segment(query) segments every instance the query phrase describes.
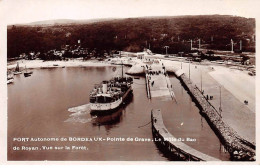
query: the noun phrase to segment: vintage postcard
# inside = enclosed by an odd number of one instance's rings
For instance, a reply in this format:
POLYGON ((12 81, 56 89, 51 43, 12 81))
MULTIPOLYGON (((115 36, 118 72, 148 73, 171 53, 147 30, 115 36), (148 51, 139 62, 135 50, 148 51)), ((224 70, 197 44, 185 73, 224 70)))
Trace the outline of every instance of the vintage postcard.
POLYGON ((224 0, 220 1, 164 0, 159 1, 141 0, 104 0, 98 1, 86 0, 52 0, 2 1, 0 2, 1 10, 1 81, 1 123, 5 126, 1 127, 1 163, 6 164, 43 163, 82 161, 87 165, 91 161, 121 161, 130 162, 156 161, 160 163, 191 163, 236 164, 240 163, 257 164, 257 123, 257 90, 256 53, 258 14, 257 9, 258 1, 244 1, 224 0))

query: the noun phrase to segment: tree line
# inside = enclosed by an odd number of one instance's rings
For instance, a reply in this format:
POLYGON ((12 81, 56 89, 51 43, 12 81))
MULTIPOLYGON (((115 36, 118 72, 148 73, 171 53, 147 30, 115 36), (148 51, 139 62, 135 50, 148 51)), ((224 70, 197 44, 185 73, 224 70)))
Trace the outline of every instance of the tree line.
POLYGON ((23 53, 27 53, 31 51, 42 52, 47 52, 54 49, 60 50, 62 45, 78 45, 78 39, 82 47, 88 48, 89 51, 94 50, 98 52, 117 50, 132 51, 134 52, 141 51, 145 48, 149 48, 156 53, 165 53, 165 46, 169 46, 168 53, 188 52, 190 49, 190 40, 193 40, 193 47, 198 47, 198 39, 200 39, 202 47, 221 50, 230 50, 230 40, 232 39, 235 44, 235 49, 238 49, 240 40, 242 40, 243 47, 243 51, 255 51, 255 43, 254 39, 255 31, 255 19, 232 16, 217 15, 189 16, 167 17, 154 17, 138 18, 114 19, 91 23, 56 24, 51 26, 43 25, 36 25, 32 26, 26 25, 12 25, 8 26, 7 35, 7 47, 8 57, 16 57, 23 53))

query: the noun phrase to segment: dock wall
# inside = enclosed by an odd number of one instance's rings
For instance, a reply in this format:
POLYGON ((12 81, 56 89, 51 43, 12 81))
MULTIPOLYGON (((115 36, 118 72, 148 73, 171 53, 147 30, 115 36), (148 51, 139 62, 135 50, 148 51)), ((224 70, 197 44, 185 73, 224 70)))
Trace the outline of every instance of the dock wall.
POLYGON ((215 132, 216 134, 220 139, 225 148, 230 154, 232 160, 250 161, 254 161, 255 159, 255 145, 242 138, 229 126, 223 121, 221 116, 217 110, 210 103, 204 96, 198 88, 193 84, 191 82, 185 75, 186 74, 182 74, 180 75, 176 75, 177 77, 181 82, 184 87, 188 92, 192 98, 193 100, 200 109, 202 114, 206 119, 209 124, 215 132))
POLYGON ((172 160, 193 161, 220 161, 220 160, 205 154, 187 145, 179 140, 170 133, 165 126, 163 122, 161 111, 158 109, 153 109, 151 113, 152 131, 154 139, 154 141, 158 147, 164 154, 165 155, 172 160))

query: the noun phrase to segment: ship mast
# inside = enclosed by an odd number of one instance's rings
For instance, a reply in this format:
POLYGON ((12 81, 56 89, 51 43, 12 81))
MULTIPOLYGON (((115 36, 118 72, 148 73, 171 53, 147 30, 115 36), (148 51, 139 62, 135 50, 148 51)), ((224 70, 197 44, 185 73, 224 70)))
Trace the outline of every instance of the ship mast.
POLYGON ((123 77, 123 63, 121 55, 121 51, 119 51, 121 60, 122 72, 122 79, 123 77))
POLYGON ((19 72, 20 71, 19 68, 19 62, 17 62, 17 65, 15 71, 19 72))

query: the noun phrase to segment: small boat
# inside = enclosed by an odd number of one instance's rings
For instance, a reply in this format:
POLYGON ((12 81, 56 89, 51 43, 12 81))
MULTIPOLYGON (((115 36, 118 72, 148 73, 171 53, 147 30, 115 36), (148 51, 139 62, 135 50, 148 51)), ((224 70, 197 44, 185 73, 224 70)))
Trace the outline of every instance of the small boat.
POLYGON ((17 65, 14 72, 13 73, 14 75, 18 75, 23 73, 21 72, 19 67, 19 63, 17 61, 17 65))
POLYGON ((58 66, 58 64, 53 64, 53 66, 58 66))
POLYGON ((28 77, 32 75, 31 74, 25 73, 24 72, 24 77, 28 77))
POLYGON ((7 79, 7 84, 10 84, 14 82, 14 81, 13 77, 12 79, 7 79))
POLYGON ((7 84, 10 84, 14 82, 14 79, 11 73, 9 71, 7 74, 7 84))
POLYGON ((30 71, 32 72, 27 72, 27 69, 25 65, 25 68, 24 77, 28 77, 32 75, 31 74, 34 72, 30 71))
POLYGON ((16 72, 15 70, 14 75, 18 75, 23 73, 21 72, 16 72))
POLYGON ((65 68, 65 66, 62 66, 62 68, 65 68))

